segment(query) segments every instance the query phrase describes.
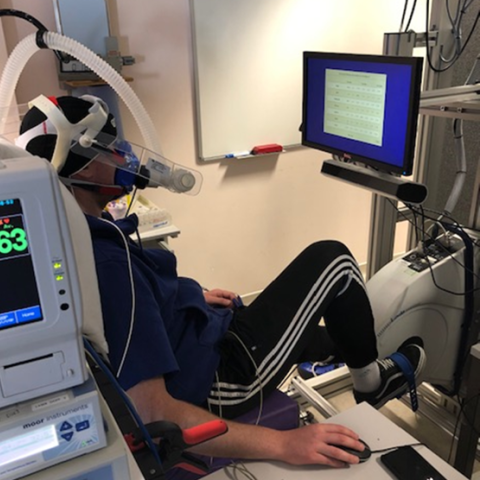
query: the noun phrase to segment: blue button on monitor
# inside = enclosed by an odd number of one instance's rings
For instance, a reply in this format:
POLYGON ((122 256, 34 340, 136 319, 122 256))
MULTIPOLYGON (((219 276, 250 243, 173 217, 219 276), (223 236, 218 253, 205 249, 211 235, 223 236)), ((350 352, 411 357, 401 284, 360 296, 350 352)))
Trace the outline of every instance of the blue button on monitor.
POLYGON ((73 436, 73 432, 70 432, 68 433, 63 434, 60 436, 68 442, 71 440, 73 436))
POLYGON ((41 318, 41 314, 40 307, 38 306, 28 308, 16 311, 16 313, 18 322, 23 323, 36 320, 41 318))
POLYGON ((16 315, 12 312, 7 312, 9 313, 4 313, 0 315, 0 329, 3 328, 8 327, 16 323, 15 316, 16 315))
POLYGON ((60 429, 60 431, 63 431, 72 429, 73 427, 69 422, 65 421, 61 424, 60 429))
POLYGON ((79 432, 83 430, 85 430, 89 428, 90 426, 89 421, 87 420, 80 422, 75 425, 76 431, 79 432))

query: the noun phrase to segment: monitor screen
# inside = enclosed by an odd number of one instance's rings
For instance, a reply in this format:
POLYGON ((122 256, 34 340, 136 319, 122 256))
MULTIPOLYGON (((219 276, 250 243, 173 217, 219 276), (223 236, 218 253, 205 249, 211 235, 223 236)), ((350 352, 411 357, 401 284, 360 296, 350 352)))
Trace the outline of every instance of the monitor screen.
POLYGON ((24 217, 21 204, 18 199, 0 200, 0 330, 17 326, 32 322, 39 321, 43 319, 39 296, 27 234, 25 227, 24 217))
POLYGON ((314 52, 304 52, 304 79, 303 104, 302 144, 374 167, 381 171, 403 175, 410 175, 412 171, 420 95, 420 88, 423 59, 416 57, 405 57, 314 52))

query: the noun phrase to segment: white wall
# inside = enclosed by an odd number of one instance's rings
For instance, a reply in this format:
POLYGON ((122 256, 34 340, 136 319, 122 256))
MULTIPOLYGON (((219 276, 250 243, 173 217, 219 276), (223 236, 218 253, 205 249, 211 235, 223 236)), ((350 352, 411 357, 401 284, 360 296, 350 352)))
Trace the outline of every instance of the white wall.
MULTIPOLYGON (((112 31, 119 36, 122 55, 134 55, 138 63, 125 69, 125 74, 134 77, 132 86, 149 112, 157 128, 164 155, 172 160, 195 168, 203 174, 204 182, 202 192, 196 197, 173 194, 164 190, 148 191, 148 198, 171 211, 175 224, 183 230, 179 238, 170 241, 179 259, 179 271, 182 275, 193 276, 207 286, 227 288, 243 294, 262 289, 299 251, 315 240, 335 238, 346 243, 360 262, 366 261, 371 195, 366 191, 320 176, 321 161, 328 156, 312 149, 283 154, 276 160, 269 157, 196 165, 191 35, 188 0, 116 0, 109 0, 112 31)), ((22 76, 17 92, 18 102, 25 102, 40 93, 59 94, 53 53, 41 51, 33 58, 22 76)), ((35 16, 50 28, 55 29, 52 0, 13 0, 12 6, 35 16)), ((34 29, 26 23, 5 18, 4 24, 10 48, 34 29)), ((127 136, 134 141, 141 141, 138 129, 125 111, 123 121, 127 136)))

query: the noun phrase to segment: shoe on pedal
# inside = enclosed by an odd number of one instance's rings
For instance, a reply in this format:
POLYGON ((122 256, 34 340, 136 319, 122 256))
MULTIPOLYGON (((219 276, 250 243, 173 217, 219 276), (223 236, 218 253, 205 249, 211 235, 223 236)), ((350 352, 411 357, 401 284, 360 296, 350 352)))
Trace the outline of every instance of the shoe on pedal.
POLYGON ((399 398, 410 390, 412 403, 412 408, 415 412, 418 406, 415 389, 415 384, 419 384, 421 375, 425 366, 426 358, 425 351, 417 344, 412 343, 402 346, 397 352, 382 360, 377 360, 380 371, 381 383, 377 390, 370 392, 359 392, 354 390, 354 397, 357 403, 366 402, 378 409, 394 398, 399 398))

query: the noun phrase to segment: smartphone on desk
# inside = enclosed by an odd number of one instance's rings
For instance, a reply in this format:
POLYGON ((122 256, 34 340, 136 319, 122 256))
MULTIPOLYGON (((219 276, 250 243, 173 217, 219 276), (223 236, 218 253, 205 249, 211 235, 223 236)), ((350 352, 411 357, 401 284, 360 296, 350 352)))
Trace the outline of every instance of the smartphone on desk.
POLYGON ((442 475, 426 460, 413 448, 409 446, 405 446, 385 454, 381 455, 380 460, 385 467, 399 480, 448 480, 442 475))

